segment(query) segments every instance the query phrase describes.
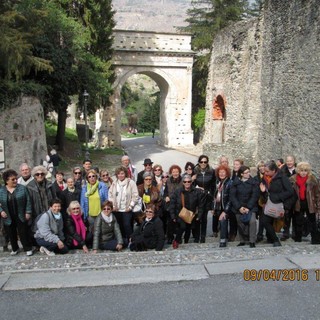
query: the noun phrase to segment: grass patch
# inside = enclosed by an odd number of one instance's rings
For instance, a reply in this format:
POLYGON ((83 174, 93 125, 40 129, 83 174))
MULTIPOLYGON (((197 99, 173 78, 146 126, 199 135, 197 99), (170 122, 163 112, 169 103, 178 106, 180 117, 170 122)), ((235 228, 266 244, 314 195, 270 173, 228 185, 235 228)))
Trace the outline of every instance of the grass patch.
MULTIPOLYGON (((71 129, 67 128, 65 135, 65 146, 64 151, 58 151, 58 153, 63 160, 60 162, 59 169, 65 173, 69 173, 73 167, 78 166, 82 166, 82 162, 85 158, 86 149, 84 142, 83 144, 79 142, 76 130, 71 129)), ((119 166, 121 157, 124 154, 122 148, 116 148, 96 149, 89 147, 90 158, 93 162, 93 166, 102 169, 102 168, 107 169, 113 171, 115 167, 119 166)), ((57 129, 57 125, 51 122, 46 122, 45 125, 48 146, 53 145, 55 140, 57 129)))

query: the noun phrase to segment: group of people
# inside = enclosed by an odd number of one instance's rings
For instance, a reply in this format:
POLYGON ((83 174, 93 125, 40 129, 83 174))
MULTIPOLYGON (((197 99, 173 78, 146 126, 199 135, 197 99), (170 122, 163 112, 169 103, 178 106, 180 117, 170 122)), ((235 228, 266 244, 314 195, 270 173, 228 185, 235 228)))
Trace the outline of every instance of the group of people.
POLYGON ((36 166, 32 169, 24 162, 20 167, 20 174, 11 169, 5 170, 2 175, 4 184, 0 189, 0 211, 2 230, 2 239, 4 250, 11 244, 11 256, 19 253, 18 237, 27 256, 32 255, 35 248, 39 248, 40 252, 51 256, 57 253, 64 254, 73 249, 82 249, 84 253, 102 250, 120 251, 127 247, 133 251, 142 251, 150 249, 162 250, 166 242, 175 249, 183 242, 205 243, 206 239, 208 215, 212 214, 212 235, 217 238, 220 233, 219 247, 224 248, 230 242, 235 241, 237 234, 240 241, 238 246, 248 245, 252 248, 266 236, 268 242, 277 247, 291 235, 295 241, 301 242, 306 223, 311 234, 311 243, 318 243, 320 211, 320 198, 319 183, 308 162, 295 163, 293 156, 288 156, 285 161, 260 161, 257 166, 257 174, 253 177, 250 167, 246 166, 241 159, 234 159, 232 171, 225 156, 220 156, 218 165, 215 169, 210 165, 208 156, 200 155, 197 164, 187 162, 183 171, 180 166, 173 164, 166 173, 160 164, 154 164, 149 157, 144 160, 144 170, 138 172, 126 154, 112 177, 107 170, 100 170, 92 167, 92 160, 85 159, 82 166, 74 167, 71 174, 66 176, 58 168, 55 172, 54 182, 48 181, 46 167, 36 166), (282 218, 270 216, 266 209, 271 204, 283 208, 282 218), (275 227, 281 219, 283 223, 283 232, 279 240, 275 227), (193 221, 186 221, 181 212, 185 209, 192 213, 193 221))

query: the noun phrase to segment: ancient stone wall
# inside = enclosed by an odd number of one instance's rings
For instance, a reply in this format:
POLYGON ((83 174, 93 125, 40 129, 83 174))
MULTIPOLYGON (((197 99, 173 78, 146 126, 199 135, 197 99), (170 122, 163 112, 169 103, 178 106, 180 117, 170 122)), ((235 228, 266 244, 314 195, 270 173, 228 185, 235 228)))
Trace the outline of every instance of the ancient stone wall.
POLYGON ((320 133, 318 129, 320 122, 318 107, 320 83, 320 29, 320 7, 317 0, 266 0, 263 12, 259 18, 245 22, 240 22, 225 30, 216 37, 213 46, 207 92, 206 115, 204 142, 204 150, 215 163, 220 154, 226 154, 232 160, 238 157, 243 157, 248 165, 255 165, 257 161, 284 157, 289 154, 295 155, 298 161, 306 160, 310 162, 316 170, 320 169, 319 153, 320 133), (214 119, 213 103, 219 94, 225 101, 225 117, 221 120, 214 119))
POLYGON ((1 131, 0 134, 0 139, 4 139, 5 149, 6 168, 10 168, 18 170, 21 163, 25 162, 32 166, 39 164, 41 160, 45 159, 47 152, 47 148, 44 124, 44 120, 43 109, 38 99, 31 97, 24 97, 15 105, 10 108, 5 109, 1 109, 0 122, 1 131))

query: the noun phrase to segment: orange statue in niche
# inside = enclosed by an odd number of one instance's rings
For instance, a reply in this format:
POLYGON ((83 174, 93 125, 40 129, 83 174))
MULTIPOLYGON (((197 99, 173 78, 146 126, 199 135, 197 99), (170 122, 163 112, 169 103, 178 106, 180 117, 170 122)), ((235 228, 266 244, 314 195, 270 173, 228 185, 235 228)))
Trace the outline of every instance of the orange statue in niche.
POLYGON ((218 95, 213 102, 213 120, 223 120, 225 117, 225 105, 224 100, 221 95, 218 95))

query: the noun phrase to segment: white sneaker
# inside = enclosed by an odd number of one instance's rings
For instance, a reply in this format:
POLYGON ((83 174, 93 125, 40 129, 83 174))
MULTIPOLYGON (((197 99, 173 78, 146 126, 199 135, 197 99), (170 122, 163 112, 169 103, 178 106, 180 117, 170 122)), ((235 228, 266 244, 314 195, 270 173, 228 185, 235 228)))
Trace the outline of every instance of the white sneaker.
POLYGON ((42 246, 41 246, 39 251, 44 254, 47 254, 49 256, 55 256, 55 253, 42 246))
POLYGON ((32 256, 33 255, 33 251, 31 250, 30 250, 26 252, 27 257, 28 256, 32 256))
POLYGON ((18 250, 16 251, 11 251, 10 255, 13 256, 18 254, 18 250))

